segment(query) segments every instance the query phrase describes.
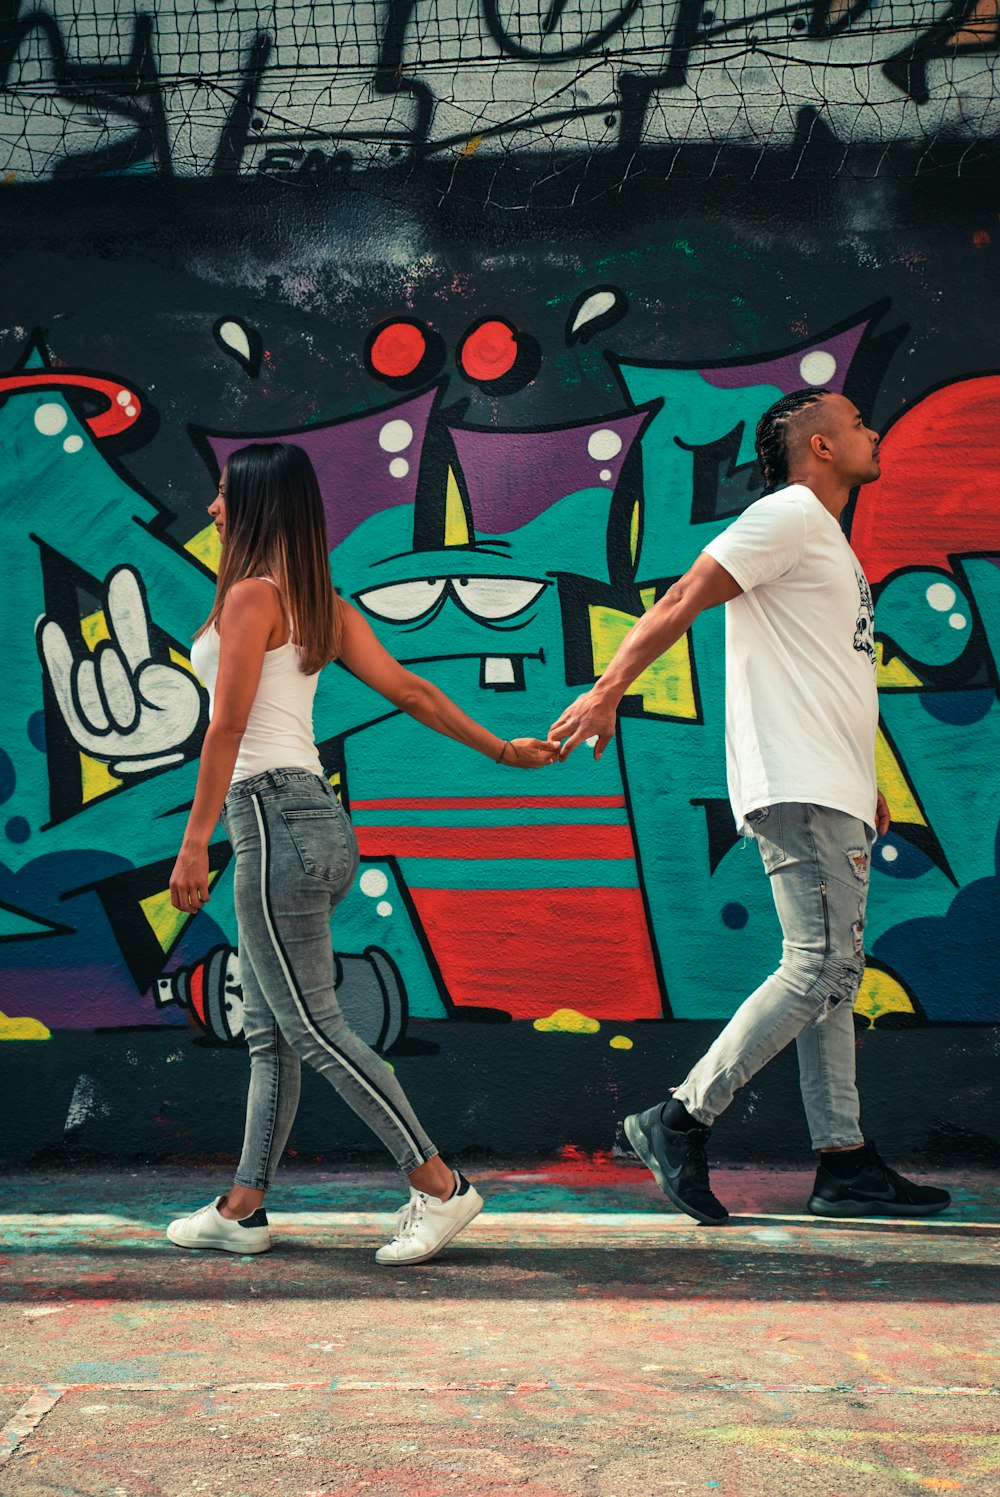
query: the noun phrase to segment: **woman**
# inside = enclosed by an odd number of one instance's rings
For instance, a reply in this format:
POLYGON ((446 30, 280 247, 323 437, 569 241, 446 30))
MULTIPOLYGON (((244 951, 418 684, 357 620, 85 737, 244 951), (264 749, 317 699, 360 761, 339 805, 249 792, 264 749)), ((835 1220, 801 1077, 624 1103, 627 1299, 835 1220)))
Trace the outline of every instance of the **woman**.
POLYGON ((198 912, 209 900, 208 845, 220 816, 235 853, 235 900, 247 1039, 251 1062, 245 1140, 234 1183, 226 1195, 168 1227, 168 1238, 178 1246, 258 1254, 272 1246, 263 1203, 291 1129, 299 1097, 301 1060, 313 1065, 384 1142, 410 1180, 410 1198, 399 1214, 395 1236, 375 1254, 378 1264, 422 1263, 435 1255, 480 1212, 483 1200, 463 1176, 445 1165, 415 1115, 390 1067, 347 1028, 335 996, 329 915, 353 883, 359 860, 354 832, 322 770, 313 735, 312 708, 319 671, 333 659, 418 721, 504 764, 535 768, 554 761, 559 745, 528 739, 503 741, 468 717, 437 688, 404 668, 384 649, 360 614, 335 595, 330 576, 324 512, 315 473, 305 452, 297 446, 255 444, 232 453, 209 511, 221 538, 222 556, 214 605, 192 648, 192 663, 210 692, 210 724, 203 744, 196 792, 170 885, 173 906, 198 912))

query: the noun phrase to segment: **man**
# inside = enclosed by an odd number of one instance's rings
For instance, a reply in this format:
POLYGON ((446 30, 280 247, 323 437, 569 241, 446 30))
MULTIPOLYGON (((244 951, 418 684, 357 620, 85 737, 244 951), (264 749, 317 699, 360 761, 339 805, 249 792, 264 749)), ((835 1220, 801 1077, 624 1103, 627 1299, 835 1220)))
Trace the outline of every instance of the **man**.
POLYGON ((839 524, 853 487, 879 479, 878 434, 866 427, 856 407, 844 396, 814 389, 789 394, 768 409, 757 427, 756 449, 767 489, 631 629, 596 685, 565 710, 549 734, 563 740, 562 758, 591 739, 598 760, 615 732, 617 707, 632 681, 686 632, 703 609, 726 603, 726 733, 729 791, 738 829, 755 837, 768 875, 784 938, 781 965, 741 1006, 716 1041, 666 1102, 625 1119, 627 1139, 673 1203, 701 1223, 721 1224, 729 1214, 710 1189, 706 1149, 710 1127, 743 1085, 795 1037, 802 1094, 813 1145, 821 1154, 808 1210, 822 1216, 930 1215, 949 1205, 948 1192, 908 1181, 886 1166, 860 1131, 852 1011, 864 968, 863 932, 874 835, 888 831, 891 815, 875 781, 874 748, 878 717, 872 602, 868 584, 839 524))

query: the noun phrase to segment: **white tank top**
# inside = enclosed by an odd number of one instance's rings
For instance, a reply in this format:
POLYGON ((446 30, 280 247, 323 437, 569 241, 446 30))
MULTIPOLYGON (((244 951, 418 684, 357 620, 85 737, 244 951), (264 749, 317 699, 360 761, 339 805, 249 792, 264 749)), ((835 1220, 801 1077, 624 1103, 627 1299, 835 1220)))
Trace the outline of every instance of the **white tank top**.
MULTIPOLYGON (((301 650, 290 641, 265 653, 260 680, 238 753, 231 784, 271 769, 302 767, 320 776, 323 772, 314 738, 312 714, 319 673, 307 675, 300 668, 301 650)), ((219 666, 220 640, 215 625, 194 642, 190 654, 193 669, 208 691, 210 716, 214 714, 214 698, 219 666)))

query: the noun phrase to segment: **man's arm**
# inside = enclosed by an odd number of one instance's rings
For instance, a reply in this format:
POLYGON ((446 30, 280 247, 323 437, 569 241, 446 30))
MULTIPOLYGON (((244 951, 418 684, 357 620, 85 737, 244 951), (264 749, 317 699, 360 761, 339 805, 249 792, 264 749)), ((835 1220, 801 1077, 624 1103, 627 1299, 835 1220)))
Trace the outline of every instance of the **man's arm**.
POLYGON ((549 737, 563 740, 559 758, 565 759, 579 743, 595 737, 594 756, 598 761, 615 732, 618 704, 634 680, 682 636, 701 612, 740 596, 742 591, 732 576, 706 552, 702 552, 688 572, 676 581, 648 612, 630 629, 596 684, 567 708, 550 728, 549 737))

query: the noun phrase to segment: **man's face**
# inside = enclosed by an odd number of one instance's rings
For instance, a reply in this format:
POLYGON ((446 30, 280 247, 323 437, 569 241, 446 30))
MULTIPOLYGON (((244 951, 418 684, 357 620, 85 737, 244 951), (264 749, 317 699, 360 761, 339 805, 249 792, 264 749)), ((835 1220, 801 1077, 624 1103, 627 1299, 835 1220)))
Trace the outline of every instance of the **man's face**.
POLYGON ((881 472, 879 461, 879 434, 866 426, 856 406, 843 395, 831 395, 824 398, 823 407, 826 429, 825 434, 833 454, 833 465, 838 475, 852 487, 879 479, 881 472))

